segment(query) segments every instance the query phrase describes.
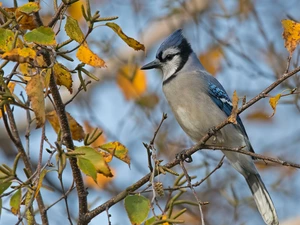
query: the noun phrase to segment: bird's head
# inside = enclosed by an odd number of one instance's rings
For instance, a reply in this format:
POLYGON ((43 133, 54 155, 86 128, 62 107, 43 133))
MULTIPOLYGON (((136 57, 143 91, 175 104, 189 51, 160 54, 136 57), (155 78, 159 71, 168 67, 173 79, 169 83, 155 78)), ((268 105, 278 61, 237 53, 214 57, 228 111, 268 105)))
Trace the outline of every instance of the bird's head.
POLYGON ((170 35, 160 46, 157 52, 155 60, 145 65, 141 68, 142 70, 155 69, 153 68, 162 70, 163 74, 163 79, 164 81, 181 70, 187 61, 191 53, 193 52, 190 45, 186 39, 183 35, 181 28, 170 35))

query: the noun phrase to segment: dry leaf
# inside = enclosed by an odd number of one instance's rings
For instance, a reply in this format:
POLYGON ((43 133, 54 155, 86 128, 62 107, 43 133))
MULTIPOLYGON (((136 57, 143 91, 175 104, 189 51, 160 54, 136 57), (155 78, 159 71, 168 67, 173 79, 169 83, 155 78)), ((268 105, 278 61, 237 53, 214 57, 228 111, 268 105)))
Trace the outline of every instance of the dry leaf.
POLYGON ((276 107, 280 98, 281 98, 281 94, 277 94, 276 96, 272 97, 269 99, 269 103, 273 110, 273 112, 271 116, 269 117, 273 117, 275 115, 276 111, 276 107))
POLYGON ((237 120, 236 120, 238 108, 238 103, 239 99, 237 94, 236 91, 234 91, 232 99, 232 110, 231 114, 228 119, 228 121, 234 124, 237 124, 237 120))
POLYGON ((114 141, 115 142, 110 142, 99 146, 101 149, 106 151, 112 154, 116 157, 129 165, 130 165, 130 159, 128 153, 128 149, 122 144, 120 142, 114 141))
POLYGON ((111 22, 107 22, 109 23, 104 24, 114 30, 114 32, 118 34, 120 38, 132 48, 135 50, 141 50, 145 51, 145 49, 144 45, 140 43, 134 39, 130 37, 127 36, 117 24, 111 22))
POLYGON ((283 32, 283 37, 285 41, 285 47, 289 52, 291 56, 292 54, 299 43, 300 41, 300 23, 290 20, 281 20, 284 31, 283 32))
POLYGON ((19 11, 18 8, 5 8, 5 12, 6 11, 15 15, 17 21, 21 28, 22 29, 26 30, 27 29, 31 30, 37 28, 37 24, 36 23, 33 15, 28 15, 19 11), (22 17, 21 19, 19 18, 22 17))
MULTIPOLYGON (((81 125, 67 112, 66 113, 67 117, 71 132, 71 133, 73 140, 82 141, 85 135, 85 134, 81 125)), ((47 113, 46 116, 47 120, 48 120, 55 131, 57 133, 59 133, 61 128, 58 117, 55 110, 52 111, 47 113)))
POLYGON ((53 67, 53 72, 56 79, 57 85, 62 85, 66 87, 69 91, 71 94, 72 92, 72 84, 73 82, 71 73, 61 64, 59 63, 55 63, 53 67))
POLYGON ((29 62, 35 59, 36 55, 36 52, 30 48, 15 48, 10 51, 6 52, 1 56, 2 58, 7 60, 16 62, 23 63, 29 62))
POLYGON ((78 59, 82 62, 95 67, 105 67, 105 61, 103 60, 90 50, 87 44, 82 44, 79 48, 76 55, 78 59))
POLYGON ((26 86, 26 92, 28 96, 31 103, 31 106, 34 112, 36 119, 36 128, 39 128, 43 126, 45 122, 45 107, 43 89, 44 89, 43 84, 43 79, 40 74, 36 75, 31 78, 26 86))
POLYGON ((144 93, 145 93, 147 85, 145 73, 144 71, 137 69, 139 68, 135 65, 126 65, 119 69, 117 76, 117 83, 118 85, 121 89, 124 95, 126 100, 137 99, 144 93))

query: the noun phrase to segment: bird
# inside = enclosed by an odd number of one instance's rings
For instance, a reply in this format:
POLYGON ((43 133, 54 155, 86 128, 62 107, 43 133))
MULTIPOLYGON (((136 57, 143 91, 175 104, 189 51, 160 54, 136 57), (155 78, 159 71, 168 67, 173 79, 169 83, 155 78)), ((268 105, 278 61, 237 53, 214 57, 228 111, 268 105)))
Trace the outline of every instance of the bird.
MULTIPOLYGON (((158 69, 162 71, 163 76, 162 89, 177 121, 186 134, 195 142, 199 141, 202 137, 230 116, 233 106, 231 100, 223 87, 218 80, 206 71, 188 41, 183 34, 182 28, 174 32, 164 40, 158 49, 156 54, 156 58, 151 62, 141 67, 141 70, 158 69)), ((240 173, 245 179, 251 191, 259 212, 267 225, 275 225, 279 224, 275 207, 269 194, 256 168, 252 157, 244 154, 224 150, 223 153, 229 161, 232 167, 240 173)), ((244 150, 254 152, 241 119, 237 114, 237 124, 229 124, 224 127, 215 133, 206 143, 212 145, 220 147, 235 148, 244 146, 244 150)))

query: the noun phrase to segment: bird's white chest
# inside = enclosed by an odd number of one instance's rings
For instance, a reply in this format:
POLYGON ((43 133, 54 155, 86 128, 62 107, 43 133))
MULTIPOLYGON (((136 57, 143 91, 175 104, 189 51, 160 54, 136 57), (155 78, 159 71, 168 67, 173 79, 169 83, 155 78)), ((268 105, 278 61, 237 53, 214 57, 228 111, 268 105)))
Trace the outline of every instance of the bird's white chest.
POLYGON ((175 110, 175 114, 181 125, 182 125, 188 129, 190 130, 194 130, 196 129, 194 125, 196 124, 192 122, 191 117, 191 112, 184 107, 178 106, 175 110))

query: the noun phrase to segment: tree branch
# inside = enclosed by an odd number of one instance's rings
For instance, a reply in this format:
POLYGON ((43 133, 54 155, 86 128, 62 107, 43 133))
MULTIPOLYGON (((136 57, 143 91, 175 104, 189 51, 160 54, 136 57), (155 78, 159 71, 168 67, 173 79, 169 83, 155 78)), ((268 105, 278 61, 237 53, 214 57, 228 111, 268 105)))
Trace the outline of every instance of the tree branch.
MULTIPOLYGON (((151 176, 151 173, 149 173, 135 183, 128 187, 123 191, 118 194, 114 197, 87 213, 86 217, 90 220, 96 216, 109 208, 125 198, 128 194, 135 191, 142 186, 148 182, 151 176)), ((237 113, 239 114, 263 98, 265 98, 267 94, 280 84, 285 80, 294 75, 300 71, 300 67, 297 68, 290 72, 284 74, 278 79, 265 89, 259 94, 255 97, 249 101, 240 108, 237 113)), ((206 141, 218 131, 231 122, 227 119, 224 121, 214 128, 214 132, 209 132, 202 137, 197 144, 190 148, 186 150, 185 155, 186 159, 199 150, 204 148, 206 141)), ((288 165, 292 167, 300 168, 297 164, 293 163, 289 163, 281 160, 263 156, 264 158, 272 160, 279 163, 283 165, 288 165)), ((175 159, 163 166, 167 168, 171 168, 179 164, 181 160, 179 159, 175 159)), ((257 154, 253 153, 255 157, 261 157, 262 155, 257 154)), ((241 153, 245 153, 240 151, 239 151, 241 153)), ((157 173, 154 175, 157 176, 157 173)), ((220 147, 217 148, 220 149, 220 147)))

